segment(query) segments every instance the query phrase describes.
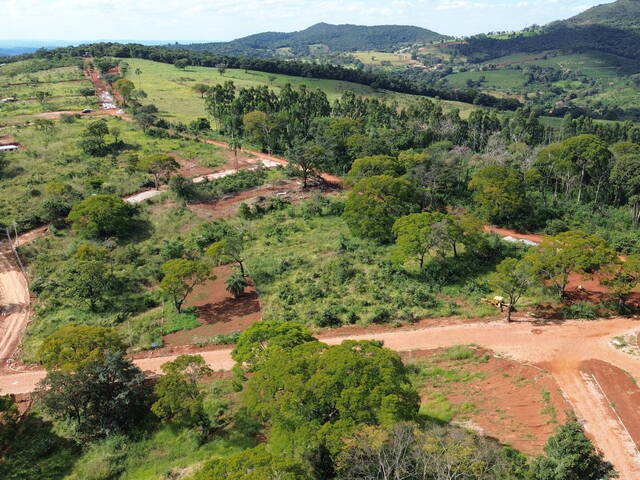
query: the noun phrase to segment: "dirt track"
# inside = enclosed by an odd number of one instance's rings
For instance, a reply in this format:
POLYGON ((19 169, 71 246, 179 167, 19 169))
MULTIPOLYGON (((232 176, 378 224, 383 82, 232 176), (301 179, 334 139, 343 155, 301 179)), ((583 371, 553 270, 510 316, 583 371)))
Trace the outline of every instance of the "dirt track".
POLYGON ((8 241, 4 240, 0 244, 0 365, 7 365, 14 354, 19 344, 30 317, 29 307, 30 303, 29 292, 25 276, 20 270, 14 257, 13 252, 8 241))

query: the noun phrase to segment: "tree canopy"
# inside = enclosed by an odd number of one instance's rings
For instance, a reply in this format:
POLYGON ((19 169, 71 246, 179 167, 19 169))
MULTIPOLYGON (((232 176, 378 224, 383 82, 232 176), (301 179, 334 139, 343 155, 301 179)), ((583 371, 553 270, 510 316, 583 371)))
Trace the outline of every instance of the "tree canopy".
POLYGON ((407 180, 382 175, 362 179, 356 183, 347 196, 343 217, 350 228, 356 235, 377 240, 381 242, 389 242, 393 240, 392 226, 399 217, 409 214, 418 210, 418 206, 415 191, 407 180))
POLYGON ((108 194, 98 194, 87 198, 75 204, 72 208, 67 218, 74 228, 83 235, 90 238, 103 238, 113 237, 122 238, 131 234, 135 227, 136 220, 135 216, 137 209, 116 196, 108 194))

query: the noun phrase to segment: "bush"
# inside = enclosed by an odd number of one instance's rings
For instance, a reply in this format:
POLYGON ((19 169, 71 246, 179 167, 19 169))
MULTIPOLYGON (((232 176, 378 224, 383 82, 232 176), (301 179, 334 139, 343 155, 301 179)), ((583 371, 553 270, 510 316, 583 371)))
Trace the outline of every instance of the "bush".
POLYGON ((567 319, 581 319, 592 320, 598 318, 599 316, 598 306, 592 303, 586 301, 582 301, 574 304, 563 307, 561 311, 562 318, 567 319))

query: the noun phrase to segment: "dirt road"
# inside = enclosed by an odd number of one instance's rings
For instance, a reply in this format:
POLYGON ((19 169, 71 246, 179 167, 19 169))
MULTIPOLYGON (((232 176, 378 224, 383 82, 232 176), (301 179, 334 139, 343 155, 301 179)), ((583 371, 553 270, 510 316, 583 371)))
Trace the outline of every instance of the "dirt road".
POLYGON ((19 344, 30 317, 29 307, 30 303, 29 292, 26 280, 16 261, 8 240, 3 240, 0 244, 0 365, 8 365, 19 344))
MULTIPOLYGON (((623 425, 612 413, 610 407, 591 381, 582 375, 579 367, 582 361, 593 359, 606 361, 625 370, 636 379, 640 378, 640 360, 614 349, 609 343, 612 337, 640 329, 640 322, 632 319, 616 319, 585 322, 573 321, 560 324, 538 325, 527 323, 507 324, 503 322, 454 325, 411 330, 401 330, 372 334, 321 338, 327 344, 338 344, 347 339, 361 340, 370 339, 383 340, 386 346, 398 351, 421 350, 463 344, 477 344, 518 361, 536 364, 551 371, 587 431, 594 439, 597 446, 604 451, 606 458, 616 466, 623 480, 637 480, 640 476, 640 461, 634 444, 623 425)), ((25 393, 31 391, 45 372, 33 371, 23 373, 0 376, 0 391, 14 393, 25 393)), ((201 353, 209 365, 216 370, 229 370, 233 365, 229 348, 201 353)), ((159 373, 161 365, 175 356, 136 359, 137 366, 150 374, 159 373)))

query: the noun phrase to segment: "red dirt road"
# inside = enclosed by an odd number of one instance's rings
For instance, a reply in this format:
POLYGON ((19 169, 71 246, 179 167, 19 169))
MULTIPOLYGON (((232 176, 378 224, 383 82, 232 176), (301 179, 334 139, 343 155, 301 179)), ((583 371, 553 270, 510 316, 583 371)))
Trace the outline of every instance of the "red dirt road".
MULTIPOLYGON (((609 343, 612 337, 639 330, 640 321, 622 318, 589 322, 573 321, 561 324, 533 325, 529 323, 507 324, 503 322, 453 325, 415 330, 403 330, 345 337, 326 337, 321 340, 329 344, 338 344, 347 339, 361 340, 376 339, 384 341, 386 346, 398 351, 424 350, 461 344, 477 344, 517 361, 534 364, 538 364, 552 373, 562 391, 598 447, 604 451, 606 458, 616 466, 622 480, 637 480, 640 476, 640 462, 633 441, 620 421, 612 412, 604 398, 581 373, 581 362, 593 359, 605 361, 627 371, 633 378, 640 379, 640 360, 615 349, 609 343)), ((36 382, 45 375, 41 370, 0 376, 0 390, 6 393, 25 393, 33 390, 36 382)), ((230 355, 231 349, 217 349, 201 353, 211 367, 217 370, 228 370, 234 365, 230 355)), ((159 374, 161 365, 176 356, 136 359, 137 366, 152 374, 159 374)))
POLYGON ((10 360, 16 351, 29 320, 30 316, 29 306, 30 300, 26 279, 18 266, 9 243, 7 240, 0 242, 0 365, 9 365, 10 360))

